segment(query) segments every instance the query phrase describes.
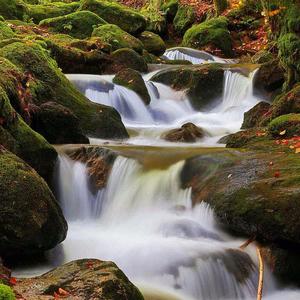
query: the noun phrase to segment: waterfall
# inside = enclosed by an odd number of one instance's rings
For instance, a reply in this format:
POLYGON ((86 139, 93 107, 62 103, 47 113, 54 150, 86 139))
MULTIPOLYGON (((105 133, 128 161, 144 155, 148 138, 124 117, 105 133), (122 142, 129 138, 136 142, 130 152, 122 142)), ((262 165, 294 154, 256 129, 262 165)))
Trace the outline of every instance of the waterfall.
POLYGON ((176 48, 171 48, 166 50, 162 57, 169 60, 184 60, 189 61, 193 64, 199 64, 215 62, 222 63, 235 63, 236 61, 232 59, 223 59, 212 55, 204 51, 192 49, 191 48, 179 47, 174 47, 176 48))
MULTIPOLYGON (((63 256, 65 261, 86 257, 91 257, 115 261, 131 280, 138 285, 169 292, 179 299, 203 300, 234 299, 247 299, 255 296, 257 281, 257 268, 253 249, 248 253, 237 250, 242 241, 233 239, 221 231, 216 224, 213 212, 207 204, 202 203, 192 208, 191 203, 191 190, 180 188, 180 175, 183 165, 182 161, 162 170, 158 169, 145 170, 136 160, 119 156, 115 161, 106 186, 94 198, 90 198, 87 172, 85 166, 66 158, 60 156, 59 181, 60 198, 65 213, 69 220, 69 231, 67 239, 63 244, 63 256), (81 192, 81 204, 80 206, 75 189, 80 186, 81 192), (95 205, 101 208, 97 215, 93 214, 95 205), (73 182, 66 187, 66 177, 71 178, 73 182), (247 272, 241 275, 241 269, 247 272), (66 174, 64 170, 73 174, 66 174)), ((272 287, 272 280, 267 279, 272 287)), ((58 257, 57 253, 53 256, 58 257)))

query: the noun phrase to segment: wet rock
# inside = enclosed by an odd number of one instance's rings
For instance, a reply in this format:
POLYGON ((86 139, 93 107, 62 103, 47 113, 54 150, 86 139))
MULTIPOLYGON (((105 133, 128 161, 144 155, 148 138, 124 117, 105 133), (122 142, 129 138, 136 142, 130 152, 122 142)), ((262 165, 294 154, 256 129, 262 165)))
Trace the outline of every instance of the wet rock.
POLYGON ((92 35, 93 37, 97 37, 101 39, 103 42, 108 43, 111 45, 113 50, 115 50, 123 48, 129 48, 134 50, 139 53, 142 53, 143 47, 143 45, 141 41, 123 30, 118 26, 113 24, 108 24, 97 27, 93 30, 92 35))
POLYGON ((168 85, 177 90, 185 90, 194 109, 199 110, 210 108, 215 105, 222 95, 223 87, 224 70, 221 64, 213 63, 215 64, 205 64, 198 66, 186 66, 170 68, 157 73, 150 80, 158 82, 168 85))
POLYGON ((128 69, 124 69, 117 73, 113 80, 114 83, 120 85, 127 87, 127 88, 132 90, 138 94, 142 99, 147 106, 150 103, 151 99, 144 81, 140 73, 134 70, 127 68, 128 69))
POLYGON ((284 70, 280 65, 278 60, 273 60, 268 62, 261 65, 259 69, 255 75, 254 82, 254 89, 260 94, 266 97, 272 98, 276 93, 277 91, 281 89, 284 82, 284 70))
POLYGON ((143 57, 133 50, 128 48, 125 48, 114 51, 111 56, 112 60, 112 64, 107 68, 107 72, 109 72, 116 73, 125 68, 130 68, 137 71, 144 73, 148 71, 148 67, 143 57))
POLYGON ((82 130, 80 127, 79 120, 69 109, 61 105, 54 102, 46 102, 40 106, 36 108, 36 109, 32 118, 32 128, 46 138, 49 143, 54 144, 89 144, 89 139, 83 135, 82 130))
POLYGON ((105 0, 82 0, 79 10, 87 10, 95 13, 109 23, 114 24, 118 26, 125 31, 131 34, 136 34, 140 33, 145 30, 146 26, 146 22, 145 18, 141 14, 134 10, 130 9, 125 6, 118 4, 118 3, 105 0))
POLYGON ((162 55, 165 51, 166 50, 166 46, 164 42, 160 36, 154 33, 148 31, 144 31, 139 37, 140 41, 143 43, 144 49, 153 54, 157 56, 158 56, 162 55))
POLYGON ((19 279, 13 289, 20 294, 24 298, 30 300, 38 299, 38 297, 49 297, 49 299, 54 299, 54 293, 59 294, 59 288, 66 292, 66 299, 87 300, 93 299, 110 300, 143 300, 144 298, 137 288, 133 285, 121 270, 113 262, 106 262, 94 259, 82 259, 65 264, 41 276, 28 279, 19 279))
POLYGON ((67 230, 67 225, 60 208, 53 195, 44 181, 32 168, 19 158, 2 147, 0 149, 0 191, 1 197, 0 220, 0 255, 3 257, 9 257, 17 255, 22 255, 38 253, 52 248, 64 240, 67 230))
POLYGON ((183 37, 182 46, 194 48, 199 49, 203 49, 212 45, 218 49, 220 49, 226 57, 233 57, 232 44, 231 39, 229 31, 227 27, 228 21, 225 17, 221 16, 223 17, 213 18, 209 20, 193 26, 187 30, 183 37))
POLYGON ((249 129, 255 127, 259 127, 261 122, 263 121, 263 119, 268 117, 268 115, 272 113, 270 104, 262 101, 257 104, 252 108, 248 111, 244 113, 244 120, 241 128, 244 129, 249 129))
POLYGON ((196 142, 196 141, 204 136, 204 132, 203 130, 192 123, 187 123, 183 125, 182 124, 181 128, 177 129, 170 130, 170 131, 162 135, 162 138, 168 141, 173 142, 180 142, 191 143, 196 142))
POLYGON ((44 19, 46 20, 41 21, 39 25, 44 27, 48 27, 52 31, 60 33, 67 34, 79 39, 90 38, 95 26, 106 24, 106 21, 105 21, 97 15, 91 12, 87 11, 78 11, 67 15, 54 18, 44 19))

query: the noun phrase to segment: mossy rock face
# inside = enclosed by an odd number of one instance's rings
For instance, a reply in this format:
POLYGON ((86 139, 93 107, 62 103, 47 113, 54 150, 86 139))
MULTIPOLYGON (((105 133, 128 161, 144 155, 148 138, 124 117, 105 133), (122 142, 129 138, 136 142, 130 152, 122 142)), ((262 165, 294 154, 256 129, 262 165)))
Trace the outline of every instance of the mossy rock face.
POLYGON ((10 63, 7 60, 1 59, 0 69, 2 76, 2 80, 0 80, 0 118, 1 122, 0 127, 0 143, 9 150, 22 158, 29 164, 45 179, 49 182, 52 180, 53 172, 57 156, 55 149, 40 135, 32 130, 23 120, 11 105, 12 101, 16 108, 20 109, 17 96, 13 102, 14 92, 17 92, 16 82, 15 81, 18 70, 10 63))
POLYGON ((199 66, 185 66, 164 70, 153 76, 151 80, 159 82, 168 85, 177 90, 185 90, 194 109, 198 110, 202 110, 206 108, 211 107, 215 104, 214 101, 220 99, 222 95, 223 87, 224 70, 221 64, 206 64, 199 66))
POLYGON ((117 25, 122 29, 127 32, 131 34, 137 34, 145 30, 146 26, 146 21, 144 17, 139 13, 133 10, 119 4, 118 3, 105 0, 83 0, 80 6, 80 10, 88 10, 95 13, 109 23, 117 25))
POLYGON ((219 18, 214 18, 197 25, 192 26, 189 30, 187 30, 183 38, 182 46, 194 48, 198 49, 202 49, 208 46, 212 45, 217 48, 221 50, 225 56, 230 57, 234 56, 233 55, 231 37, 227 27, 228 22, 225 17, 217 17, 219 18))
POLYGON ((80 11, 76 12, 67 15, 54 18, 46 19, 40 22, 41 26, 49 27, 53 31, 60 33, 64 33, 72 36, 79 39, 90 38, 95 26, 106 24, 106 21, 105 21, 97 15, 91 12, 87 11, 80 11))
POLYGON ((194 8, 190 6, 186 5, 179 5, 176 15, 173 21, 175 31, 181 35, 185 35, 184 34, 189 27, 195 22, 195 15, 194 8))
POLYGON ((94 259, 80 259, 82 260, 73 261, 58 267, 50 271, 43 275, 34 278, 22 279, 18 279, 17 283, 14 287, 15 290, 26 298, 31 298, 33 294, 35 298, 43 297, 48 295, 52 297, 53 294, 59 287, 67 291, 76 299, 98 299, 121 300, 143 300, 144 298, 138 289, 133 285, 122 271, 112 262, 107 262, 94 259))
POLYGON ((267 115, 272 113, 271 110, 271 106, 269 103, 261 101, 248 111, 244 113, 244 120, 241 128, 244 129, 249 129, 255 127, 259 127, 262 121, 267 115))
POLYGON ((183 125, 182 124, 181 128, 171 130, 163 134, 161 138, 171 142, 176 142, 193 143, 195 142, 204 136, 204 132, 203 130, 192 123, 187 123, 183 125))
POLYGON ((0 150, 0 190, 1 194, 0 225, 0 255, 4 257, 18 255, 31 254, 44 251, 52 248, 65 239, 67 230, 67 225, 60 208, 53 195, 44 181, 32 168, 19 158, 6 150, 2 147, 0 150))
POLYGON ((175 17, 178 10, 178 0, 170 0, 166 1, 162 4, 161 9, 164 13, 166 13, 168 21, 173 21, 173 20, 175 17))
POLYGON ((16 19, 23 20, 23 19, 28 12, 27 9, 26 4, 21 0, 0 0, 0 15, 6 19, 16 19))
POLYGON ((99 38, 93 38, 82 40, 74 39, 67 35, 61 34, 57 35, 53 35, 43 39, 50 51, 50 53, 64 73, 71 74, 103 74, 107 65, 111 63, 111 60, 109 56, 111 49, 111 45, 105 43, 99 38))
POLYGON ((48 142, 52 144, 88 144, 89 140, 83 134, 79 124, 79 120, 70 110, 63 106, 54 102, 47 102, 36 108, 31 125, 33 129, 47 139, 48 142))
POLYGON ((275 137, 287 137, 300 136, 300 114, 287 114, 278 117, 271 121, 268 127, 269 132, 275 137))
POLYGON ((251 59, 251 62, 255 64, 262 64, 270 62, 274 60, 274 55, 270 52, 266 50, 261 50, 254 54, 251 59))
POLYGON ((272 60, 261 65, 255 75, 254 82, 254 88, 257 92, 265 97, 272 98, 273 95, 282 88, 285 79, 284 76, 284 70, 279 63, 278 59, 272 60))
POLYGON ((151 99, 144 81, 142 77, 139 72, 132 69, 126 68, 128 69, 124 69, 117 73, 113 80, 114 83, 120 85, 124 86, 127 88, 132 90, 138 94, 146 105, 150 104, 151 99))
POLYGON ((75 2, 70 3, 56 2, 54 3, 35 5, 27 5, 28 9, 28 13, 29 17, 33 20, 34 23, 39 24, 42 20, 62 16, 73 13, 74 12, 79 8, 79 3, 75 2))
POLYGON ((139 40, 143 43, 144 49, 150 53, 154 54, 154 55, 158 56, 162 55, 165 51, 166 50, 166 46, 164 42, 160 36, 154 33, 148 31, 144 31, 139 37, 139 40))
POLYGON ((109 138, 124 138, 128 136, 125 128, 117 111, 113 108, 98 104, 93 103, 83 96, 68 80, 57 67, 56 63, 49 55, 48 51, 37 44, 31 42, 27 43, 14 43, 6 46, 0 49, 0 56, 7 58, 13 63, 18 66, 21 71, 30 74, 30 80, 28 84, 30 88, 31 96, 31 102, 38 106, 46 102, 53 101, 66 107, 72 111, 79 119, 84 134, 96 137, 109 138))
POLYGON ((15 35, 15 34, 11 28, 4 22, 0 21, 0 40, 9 39, 14 37, 15 35))
POLYGON ((145 17, 147 21, 147 25, 145 29, 147 31, 149 31, 157 34, 161 36, 166 36, 168 30, 166 17, 164 13, 162 13, 158 6, 158 2, 152 1, 153 2, 150 1, 149 3, 144 6, 141 10, 141 12, 145 17))
POLYGON ((148 67, 143 57, 133 50, 128 48, 125 48, 114 51, 111 56, 113 64, 109 67, 108 71, 112 73, 116 73, 125 68, 130 68, 137 71, 144 73, 148 71, 148 67))
POLYGON ((296 84, 289 92, 284 94, 276 99, 273 103, 272 108, 272 118, 275 118, 281 115, 293 113, 295 113, 299 114, 300 112, 300 84, 296 84))
POLYGON ((102 38, 101 39, 102 41, 111 45, 113 50, 115 50, 123 48, 129 48, 134 50, 139 53, 142 53, 143 47, 143 46, 142 42, 133 36, 126 32, 116 25, 111 24, 107 24, 98 27, 93 30, 92 35, 94 37, 102 38))

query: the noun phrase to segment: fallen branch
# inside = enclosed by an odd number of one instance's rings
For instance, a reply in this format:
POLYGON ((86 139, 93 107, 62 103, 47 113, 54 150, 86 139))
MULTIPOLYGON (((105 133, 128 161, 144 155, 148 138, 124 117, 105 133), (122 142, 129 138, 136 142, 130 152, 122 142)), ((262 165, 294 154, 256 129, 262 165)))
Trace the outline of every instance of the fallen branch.
POLYGON ((250 238, 239 247, 241 250, 246 250, 244 249, 248 247, 247 246, 251 244, 251 243, 255 241, 256 237, 254 236, 250 238))
POLYGON ((262 298, 263 287, 264 269, 264 264, 261 252, 261 250, 258 246, 257 248, 257 254, 259 262, 259 278, 257 294, 257 300, 261 300, 262 298))

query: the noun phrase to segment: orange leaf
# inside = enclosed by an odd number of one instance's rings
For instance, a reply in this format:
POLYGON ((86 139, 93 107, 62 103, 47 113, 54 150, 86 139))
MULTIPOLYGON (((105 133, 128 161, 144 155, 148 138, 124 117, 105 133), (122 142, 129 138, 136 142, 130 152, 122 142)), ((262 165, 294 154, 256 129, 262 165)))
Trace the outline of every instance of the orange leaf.
POLYGON ((280 172, 278 171, 277 170, 274 174, 275 179, 276 178, 279 178, 280 176, 280 172))
POLYGON ((65 296, 67 296, 71 294, 65 290, 61 288, 59 288, 58 291, 59 294, 65 296))
POLYGON ((14 277, 11 277, 9 281, 11 285, 16 285, 17 281, 18 280, 14 277))
POLYGON ((296 148, 295 151, 296 154, 300 153, 300 148, 296 148))

